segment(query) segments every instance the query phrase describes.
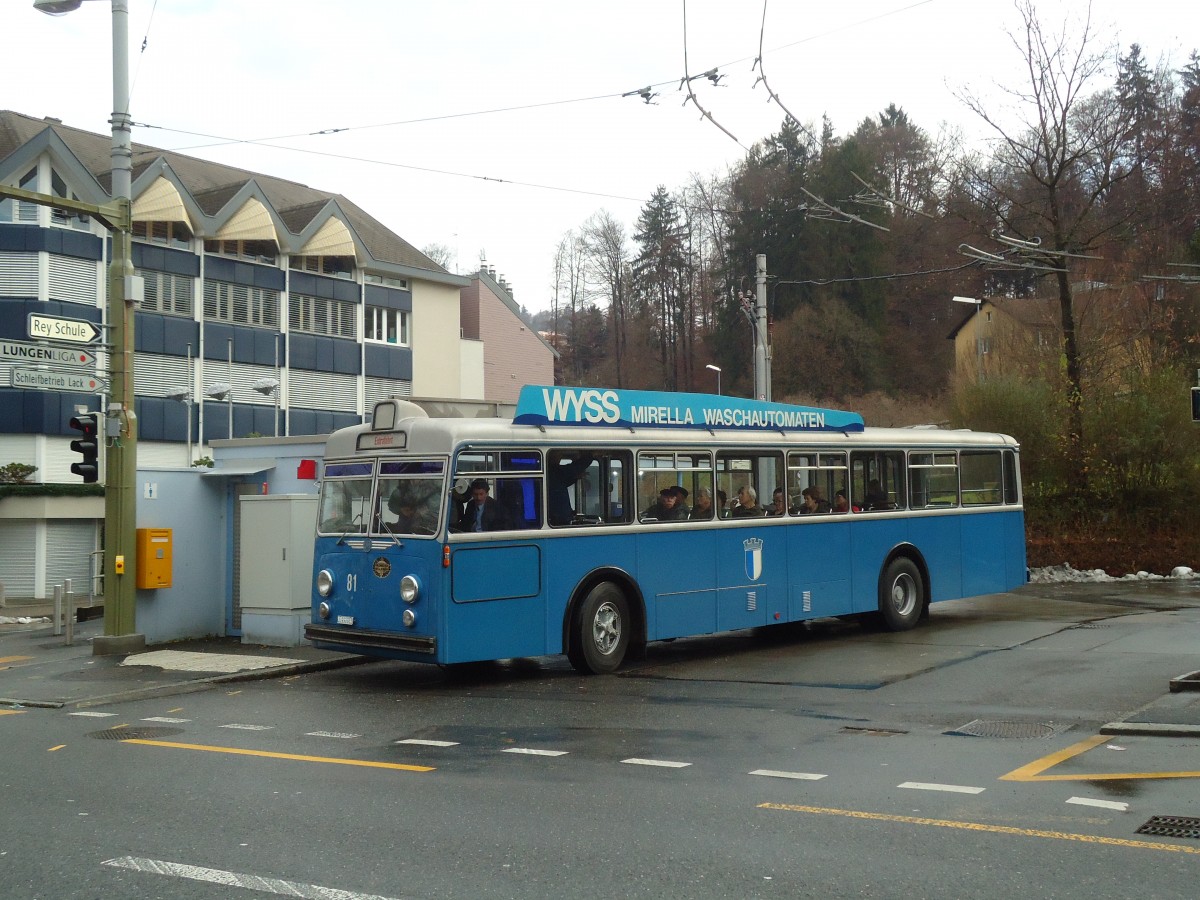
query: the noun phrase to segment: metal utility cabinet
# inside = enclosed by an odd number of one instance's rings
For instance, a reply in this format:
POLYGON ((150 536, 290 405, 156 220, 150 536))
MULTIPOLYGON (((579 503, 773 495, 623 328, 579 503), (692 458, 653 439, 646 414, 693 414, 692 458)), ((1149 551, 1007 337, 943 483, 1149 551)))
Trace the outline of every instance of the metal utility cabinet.
POLYGON ((241 604, 242 642, 279 646, 299 646, 303 641, 303 627, 310 617, 312 566, 317 497, 309 495, 249 495, 240 497, 240 566, 239 585, 241 604))

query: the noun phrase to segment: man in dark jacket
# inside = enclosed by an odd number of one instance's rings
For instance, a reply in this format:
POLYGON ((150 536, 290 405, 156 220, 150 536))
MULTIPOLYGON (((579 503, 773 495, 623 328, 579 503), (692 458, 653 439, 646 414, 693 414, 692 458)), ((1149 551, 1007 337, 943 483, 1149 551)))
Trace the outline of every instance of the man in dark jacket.
POLYGON ((476 479, 470 485, 471 500, 467 502, 458 524, 461 531, 479 532, 501 530, 509 527, 503 508, 489 494, 489 485, 485 479, 476 479))

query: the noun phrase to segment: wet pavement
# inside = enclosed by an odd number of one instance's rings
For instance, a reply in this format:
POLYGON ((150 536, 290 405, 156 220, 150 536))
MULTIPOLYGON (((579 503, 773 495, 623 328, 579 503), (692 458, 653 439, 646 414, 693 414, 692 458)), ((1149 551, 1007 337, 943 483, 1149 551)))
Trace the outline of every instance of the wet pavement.
MULTIPOLYGON (((54 634, 52 604, 13 604, 0 609, 0 707, 83 707, 204 690, 216 684, 286 676, 370 662, 371 658, 317 649, 307 644, 296 647, 270 647, 242 643, 238 637, 214 637, 171 642, 126 655, 93 655, 92 638, 103 633, 102 617, 74 623, 71 643, 65 634, 54 634)), ((1105 724, 1102 733, 1200 737, 1200 640, 1189 625, 1166 634, 1150 629, 1132 639, 1156 644, 1176 642, 1186 654, 1195 646, 1198 671, 1164 673, 1161 697, 1119 721, 1105 724)), ((1187 584, 1167 583, 1147 587, 1135 584, 1030 585, 1011 596, 1028 611, 985 627, 1000 643, 1023 640, 1020 623, 1037 620, 1037 596, 1081 603, 1132 607, 1172 605, 1172 597, 1178 597, 1180 608, 1200 610, 1200 581, 1187 584)))
POLYGON ((91 638, 104 633, 102 617, 73 623, 71 644, 64 633, 55 635, 52 603, 15 604, 10 600, 0 611, 0 707, 82 708, 121 701, 172 695, 207 689, 215 684, 286 676, 368 662, 369 658, 323 650, 307 645, 296 647, 270 647, 242 643, 238 637, 215 637, 177 641, 147 647, 143 652, 94 656, 91 638))

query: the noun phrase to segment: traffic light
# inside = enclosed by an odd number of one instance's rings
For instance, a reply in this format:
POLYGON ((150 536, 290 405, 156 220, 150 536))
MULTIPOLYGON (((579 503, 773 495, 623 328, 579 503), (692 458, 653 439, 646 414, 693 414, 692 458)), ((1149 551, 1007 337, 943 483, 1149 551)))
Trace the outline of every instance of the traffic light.
POLYGON ((98 460, 99 441, 98 436, 98 415, 93 413, 75 415, 70 421, 70 428, 80 432, 79 438, 70 442, 70 449, 74 452, 81 454, 81 460, 72 464, 69 470, 74 474, 80 475, 85 483, 97 483, 99 473, 98 460))

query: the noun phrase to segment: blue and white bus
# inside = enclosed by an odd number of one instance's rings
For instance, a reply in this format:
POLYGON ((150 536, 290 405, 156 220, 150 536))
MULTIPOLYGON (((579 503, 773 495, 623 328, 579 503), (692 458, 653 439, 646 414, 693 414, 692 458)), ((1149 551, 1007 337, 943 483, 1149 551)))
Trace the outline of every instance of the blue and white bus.
POLYGON ((396 399, 376 403, 371 423, 339 430, 329 437, 323 467, 315 548, 310 641, 322 648, 442 664, 565 653, 582 673, 611 673, 648 642, 827 617, 870 616, 892 631, 913 628, 934 602, 1010 590, 1027 581, 1018 444, 1006 435, 932 429, 868 429, 856 414, 711 395, 529 386, 521 392, 514 419, 430 418, 416 404, 396 399))

